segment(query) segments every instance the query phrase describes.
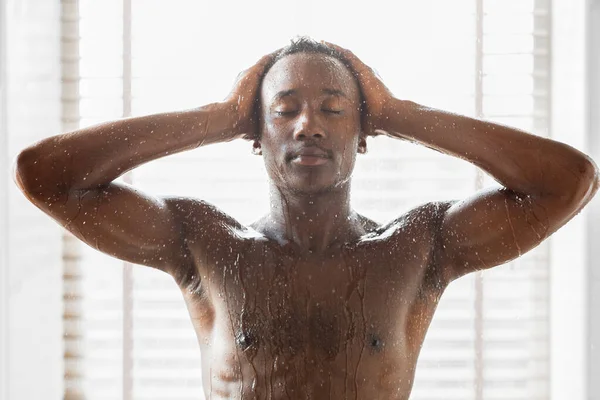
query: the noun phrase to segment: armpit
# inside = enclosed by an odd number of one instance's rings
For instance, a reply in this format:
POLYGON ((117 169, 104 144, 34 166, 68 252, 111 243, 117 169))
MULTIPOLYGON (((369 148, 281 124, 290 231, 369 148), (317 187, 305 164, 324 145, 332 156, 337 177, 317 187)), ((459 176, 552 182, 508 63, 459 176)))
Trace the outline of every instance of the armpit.
POLYGON ((428 293, 434 292, 438 293, 444 290, 451 281, 451 274, 444 265, 440 252, 443 251, 442 237, 441 232, 443 219, 445 214, 450 207, 455 204, 458 200, 451 200, 440 202, 431 202, 423 206, 421 211, 428 222, 428 233, 430 236, 430 246, 428 263, 426 264, 420 288, 420 295, 423 296, 428 293))

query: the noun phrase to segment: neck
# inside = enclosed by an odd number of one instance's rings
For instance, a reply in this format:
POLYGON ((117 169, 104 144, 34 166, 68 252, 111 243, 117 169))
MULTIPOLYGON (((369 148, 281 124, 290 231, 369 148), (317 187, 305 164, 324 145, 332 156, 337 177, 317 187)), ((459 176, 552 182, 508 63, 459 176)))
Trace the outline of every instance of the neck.
POLYGON ((325 193, 313 194, 301 194, 289 192, 271 184, 270 197, 271 208, 264 228, 278 241, 283 244, 291 244, 305 251, 312 253, 322 252, 335 244, 346 243, 360 235, 360 224, 358 224, 358 215, 350 208, 350 184, 337 187, 333 190, 325 193))

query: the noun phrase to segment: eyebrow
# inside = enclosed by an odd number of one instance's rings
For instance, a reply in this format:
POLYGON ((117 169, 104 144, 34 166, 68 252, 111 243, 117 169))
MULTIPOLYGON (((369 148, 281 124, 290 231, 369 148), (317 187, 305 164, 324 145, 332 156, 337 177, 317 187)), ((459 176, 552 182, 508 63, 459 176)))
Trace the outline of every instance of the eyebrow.
POLYGON ((343 97, 347 99, 349 99, 348 97, 342 90, 325 88, 325 89, 322 90, 322 92, 330 95, 343 97))
MULTIPOLYGON (((322 91, 320 92, 334 96, 338 96, 343 97, 347 99, 349 99, 349 98, 343 91, 338 89, 325 88, 321 90, 322 91)), ((284 97, 294 95, 298 93, 299 92, 295 89, 291 89, 287 90, 284 90, 277 93, 274 97, 275 100, 278 100, 284 98, 284 97)))

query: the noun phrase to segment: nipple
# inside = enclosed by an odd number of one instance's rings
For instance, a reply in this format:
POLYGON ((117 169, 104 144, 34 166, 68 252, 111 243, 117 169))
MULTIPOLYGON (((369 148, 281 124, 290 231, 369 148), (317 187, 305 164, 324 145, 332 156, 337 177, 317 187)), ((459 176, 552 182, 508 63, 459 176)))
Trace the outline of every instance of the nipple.
POLYGON ((383 342, 380 337, 374 334, 371 334, 369 338, 369 344, 372 349, 376 351, 380 351, 383 347, 383 342))
POLYGON ((256 341, 253 335, 247 332, 239 332, 236 336, 236 343, 241 349, 243 351, 247 349, 252 346, 255 342, 256 341))

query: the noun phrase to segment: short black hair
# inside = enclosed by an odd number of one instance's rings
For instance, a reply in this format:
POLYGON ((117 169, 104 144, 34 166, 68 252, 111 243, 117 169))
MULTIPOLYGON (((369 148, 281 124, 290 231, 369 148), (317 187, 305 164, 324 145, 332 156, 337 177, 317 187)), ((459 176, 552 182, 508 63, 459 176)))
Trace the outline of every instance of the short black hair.
MULTIPOLYGON (((276 62, 289 55, 299 53, 303 53, 322 54, 339 60, 351 73, 354 78, 358 88, 359 94, 359 98, 360 112, 363 117, 366 107, 364 98, 359 81, 354 70, 351 65, 339 51, 323 43, 317 41, 307 36, 299 36, 292 39, 289 45, 281 49, 265 67, 261 80, 261 85, 263 79, 276 62)), ((255 110, 255 115, 259 118, 260 101, 258 100, 259 94, 257 96, 255 110)))
POLYGON ((313 39, 307 36, 301 36, 291 39, 291 43, 287 46, 281 49, 277 54, 265 67, 263 78, 266 74, 276 62, 289 55, 299 53, 306 53, 321 54, 335 58, 344 64, 354 76, 354 71, 343 55, 335 49, 313 39))

